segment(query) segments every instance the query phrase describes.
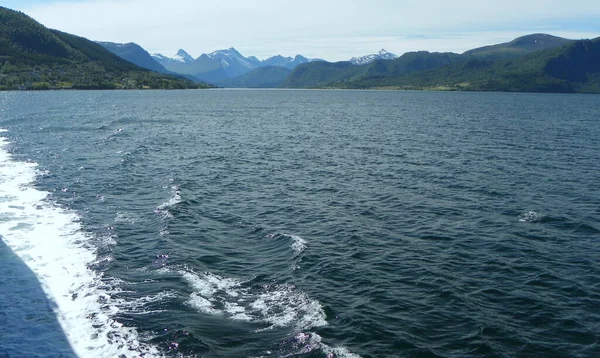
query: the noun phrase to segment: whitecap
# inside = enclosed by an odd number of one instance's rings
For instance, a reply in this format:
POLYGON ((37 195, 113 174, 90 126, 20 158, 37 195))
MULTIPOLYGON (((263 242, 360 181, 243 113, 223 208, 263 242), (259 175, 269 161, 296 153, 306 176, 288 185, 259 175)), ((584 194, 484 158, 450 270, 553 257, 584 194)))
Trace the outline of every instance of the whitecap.
POLYGON ((519 221, 522 222, 539 222, 543 220, 543 219, 547 217, 547 215, 545 214, 533 211, 529 211, 519 215, 519 221))
POLYGON ((186 271, 179 271, 195 291, 190 296, 189 304, 205 314, 217 315, 225 315, 228 319, 268 324, 267 330, 277 327, 293 327, 298 330, 302 330, 327 325, 325 312, 319 302, 311 299, 304 293, 297 290, 294 286, 286 284, 253 287, 237 279, 224 277, 211 273, 198 274, 186 271))
POLYGON ((135 223, 140 222, 140 218, 135 215, 131 213, 125 212, 117 212, 117 214, 114 220, 117 223, 135 223))
POLYGON ((156 209, 160 211, 165 210, 178 204, 181 203, 182 199, 180 190, 178 186, 174 186, 170 189, 172 189, 172 194, 171 198, 167 201, 159 205, 156 209))
MULTIPOLYGON (((360 358, 361 356, 352 352, 348 349, 340 346, 332 347, 324 343, 322 337, 316 333, 308 332, 300 332, 293 337, 285 340, 281 344, 282 347, 286 347, 283 352, 279 352, 278 357, 295 357, 308 354, 315 352, 320 352, 328 358, 360 358)), ((273 355, 270 351, 266 354, 273 355)))
POLYGON ((294 252, 294 256, 296 257, 302 254, 306 249, 307 245, 307 241, 301 237, 296 235, 282 233, 280 234, 276 233, 272 233, 265 236, 269 239, 274 239, 283 237, 292 240, 290 246, 294 252))
POLYGON ((291 247, 294 251, 296 255, 296 256, 301 254, 305 251, 307 244, 306 240, 301 237, 294 235, 286 235, 293 239, 293 241, 291 245, 291 247))

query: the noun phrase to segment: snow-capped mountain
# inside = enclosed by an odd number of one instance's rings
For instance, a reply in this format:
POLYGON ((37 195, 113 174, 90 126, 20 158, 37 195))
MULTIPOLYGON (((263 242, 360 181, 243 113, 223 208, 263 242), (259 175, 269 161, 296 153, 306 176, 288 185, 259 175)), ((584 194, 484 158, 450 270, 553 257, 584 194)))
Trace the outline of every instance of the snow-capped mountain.
POLYGON ((279 55, 261 61, 254 56, 245 57, 239 52, 235 48, 217 50, 208 54, 204 53, 194 60, 185 50, 179 50, 176 55, 172 57, 168 57, 158 53, 151 54, 153 58, 168 70, 176 73, 193 76, 200 80, 212 83, 218 83, 226 79, 238 77, 258 68, 270 66, 277 66, 292 69, 301 64, 312 61, 301 55, 297 55, 294 57, 286 57, 279 55))
POLYGON ((170 63, 168 62, 175 63, 190 63, 194 61, 193 57, 190 56, 185 50, 181 49, 176 53, 176 55, 172 57, 170 57, 166 56, 159 53, 153 53, 152 56, 155 60, 162 64, 163 62, 170 63))
POLYGON ((181 48, 173 58, 174 60, 185 63, 193 62, 194 61, 193 57, 188 54, 187 52, 182 49, 181 48))
POLYGON ((225 71, 229 77, 235 77, 248 72, 260 66, 260 61, 255 57, 245 57, 234 48, 233 47, 228 49, 218 50, 206 55, 211 59, 216 60, 220 62, 221 66, 225 71))
POLYGON ((246 68, 251 69, 255 68, 260 65, 260 61, 254 56, 246 57, 239 53, 234 47, 222 50, 218 50, 208 54, 208 57, 220 60, 224 67, 229 67, 238 64, 246 68))
POLYGON ((368 64, 369 63, 376 60, 392 60, 398 58, 398 56, 385 50, 384 48, 377 53, 376 54, 372 54, 360 57, 354 57, 350 59, 350 62, 356 65, 368 64))

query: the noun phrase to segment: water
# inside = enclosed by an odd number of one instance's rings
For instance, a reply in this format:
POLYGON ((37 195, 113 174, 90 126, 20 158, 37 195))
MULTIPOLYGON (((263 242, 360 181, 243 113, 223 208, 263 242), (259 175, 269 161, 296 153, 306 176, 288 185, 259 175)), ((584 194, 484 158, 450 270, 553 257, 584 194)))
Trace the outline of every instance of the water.
POLYGON ((0 294, 0 357, 32 356, 131 357, 469 357, 548 356, 591 357, 600 355, 600 164, 600 108, 597 96, 509 94, 331 91, 207 91, 0 93, 0 192, 0 266, 2 290, 0 294))

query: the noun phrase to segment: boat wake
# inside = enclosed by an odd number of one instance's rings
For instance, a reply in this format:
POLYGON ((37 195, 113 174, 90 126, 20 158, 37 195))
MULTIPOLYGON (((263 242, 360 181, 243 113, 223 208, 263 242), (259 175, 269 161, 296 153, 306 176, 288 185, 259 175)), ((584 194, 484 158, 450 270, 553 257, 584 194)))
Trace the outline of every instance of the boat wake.
POLYGON ((114 296, 111 287, 100 274, 89 268, 97 259, 94 247, 91 242, 92 237, 84 232, 80 223, 80 217, 75 213, 54 205, 48 199, 49 193, 35 188, 35 181, 38 174, 37 164, 14 161, 6 149, 8 142, 5 137, 0 138, 0 235, 5 244, 35 273, 44 292, 55 305, 57 318, 69 342, 76 354, 82 357, 160 356, 158 348, 140 342, 136 328, 127 327, 113 318, 119 310, 120 303, 114 296))

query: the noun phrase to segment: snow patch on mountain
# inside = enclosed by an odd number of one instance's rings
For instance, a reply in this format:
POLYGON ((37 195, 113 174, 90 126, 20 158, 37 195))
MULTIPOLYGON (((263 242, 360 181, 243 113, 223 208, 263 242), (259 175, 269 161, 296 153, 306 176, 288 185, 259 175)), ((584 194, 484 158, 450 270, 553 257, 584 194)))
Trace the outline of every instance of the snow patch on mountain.
POLYGON ((173 57, 169 57, 161 54, 159 53, 152 53, 151 56, 156 60, 160 62, 167 62, 186 63, 190 63, 194 61, 193 57, 190 56, 187 52, 182 49, 180 49, 173 57))
POLYGON ((224 67, 229 67, 232 63, 236 63, 250 70, 255 68, 259 66, 260 62, 259 61, 255 61, 251 58, 247 58, 240 54, 236 49, 232 47, 232 48, 214 51, 206 56, 221 61, 224 67))
POLYGON ((392 60, 398 58, 398 56, 392 53, 385 50, 386 49, 381 49, 378 53, 374 54, 372 54, 360 57, 354 57, 350 59, 350 62, 356 65, 360 65, 367 64, 376 60, 392 60))

